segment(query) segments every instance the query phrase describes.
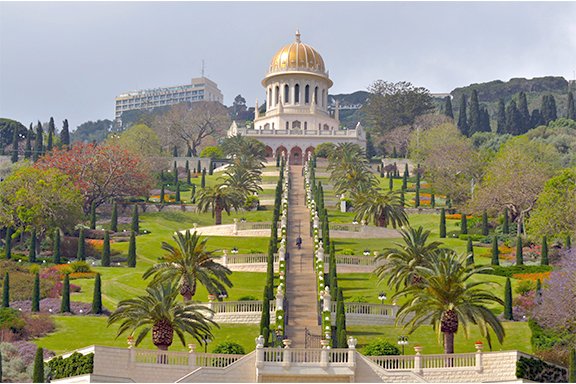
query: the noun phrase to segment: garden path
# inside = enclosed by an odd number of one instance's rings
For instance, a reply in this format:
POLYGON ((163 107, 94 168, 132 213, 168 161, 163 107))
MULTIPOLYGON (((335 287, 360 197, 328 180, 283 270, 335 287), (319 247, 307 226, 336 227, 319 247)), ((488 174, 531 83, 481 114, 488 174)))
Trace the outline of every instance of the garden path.
POLYGON ((304 178, 302 174, 302 166, 291 165, 290 170, 289 204, 288 215, 287 244, 287 250, 290 255, 287 262, 287 290, 286 294, 288 302, 289 314, 286 332, 287 337, 292 340, 292 347, 305 348, 305 331, 306 327, 313 334, 320 335, 322 327, 318 326, 316 292, 316 279, 313 267, 313 241, 310 235, 310 213, 304 202, 304 178), (301 249, 296 248, 296 240, 300 234, 303 240, 301 249))

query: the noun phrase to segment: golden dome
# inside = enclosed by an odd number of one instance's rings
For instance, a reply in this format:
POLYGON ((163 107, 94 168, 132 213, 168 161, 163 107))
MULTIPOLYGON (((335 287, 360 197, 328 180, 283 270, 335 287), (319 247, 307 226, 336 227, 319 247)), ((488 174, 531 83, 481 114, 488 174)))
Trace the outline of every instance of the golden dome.
POLYGON ((300 34, 297 30, 295 41, 282 47, 273 57, 269 68, 268 74, 287 71, 299 71, 312 72, 326 76, 326 71, 324 62, 321 56, 315 49, 308 45, 301 42, 300 38, 300 34))

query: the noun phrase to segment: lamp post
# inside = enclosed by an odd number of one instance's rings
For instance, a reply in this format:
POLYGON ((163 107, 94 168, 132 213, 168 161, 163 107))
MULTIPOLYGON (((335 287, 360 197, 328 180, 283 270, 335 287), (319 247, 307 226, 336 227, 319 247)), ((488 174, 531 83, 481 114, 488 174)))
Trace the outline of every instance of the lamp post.
POLYGON ((405 346, 408 345, 408 337, 406 336, 399 336, 398 339, 397 344, 401 346, 402 350, 402 355, 404 355, 405 351, 405 346))
POLYGON ((385 293, 386 292, 381 292, 380 294, 379 292, 378 298, 381 302, 382 305, 383 303, 383 301, 387 299, 387 297, 385 293))
POLYGON ((204 338, 203 338, 205 353, 207 353, 207 348, 208 342, 209 344, 212 340, 210 338, 206 337, 204 338))

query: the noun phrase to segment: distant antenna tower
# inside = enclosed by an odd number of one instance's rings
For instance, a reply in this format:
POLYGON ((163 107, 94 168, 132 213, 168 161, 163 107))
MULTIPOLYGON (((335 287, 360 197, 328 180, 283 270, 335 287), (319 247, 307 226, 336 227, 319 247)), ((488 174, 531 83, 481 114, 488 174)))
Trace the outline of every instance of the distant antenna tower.
POLYGON ((205 65, 204 60, 202 60, 201 75, 201 77, 204 77, 205 71, 205 65))

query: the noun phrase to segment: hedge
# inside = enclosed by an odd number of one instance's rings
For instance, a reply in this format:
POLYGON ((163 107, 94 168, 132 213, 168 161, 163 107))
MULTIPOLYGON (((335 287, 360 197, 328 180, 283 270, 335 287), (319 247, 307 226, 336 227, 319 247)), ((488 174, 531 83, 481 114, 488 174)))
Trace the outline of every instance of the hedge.
POLYGON ((551 266, 531 265, 518 265, 506 266, 492 265, 492 271, 488 271, 480 272, 481 273, 513 278, 513 275, 517 274, 538 273, 553 271, 551 266))
POLYGON ((528 358, 521 356, 517 362, 516 367, 516 377, 525 379, 536 382, 558 383, 567 382, 567 370, 564 368, 549 364, 539 359, 533 358, 528 358))
POLYGON ((52 379, 58 379, 93 373, 93 365, 94 353, 83 355, 77 352, 75 352, 67 358, 58 357, 51 359, 48 363, 50 370, 52 379))

